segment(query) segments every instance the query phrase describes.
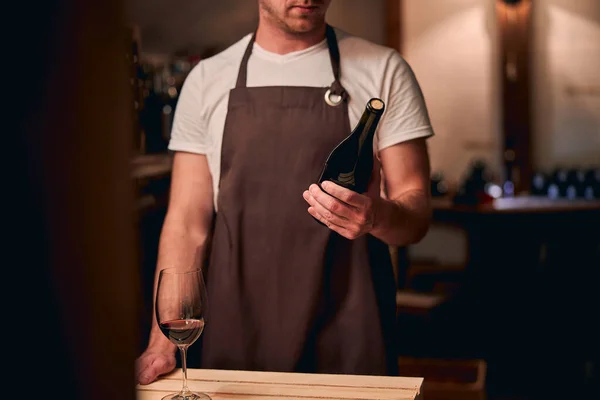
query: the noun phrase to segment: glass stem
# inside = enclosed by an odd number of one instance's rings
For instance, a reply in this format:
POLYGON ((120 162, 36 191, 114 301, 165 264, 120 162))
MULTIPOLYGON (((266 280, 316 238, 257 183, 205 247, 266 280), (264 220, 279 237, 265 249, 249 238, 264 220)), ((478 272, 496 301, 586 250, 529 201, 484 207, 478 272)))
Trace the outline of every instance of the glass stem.
POLYGON ((182 394, 184 394, 189 393, 189 389, 187 386, 187 368, 186 364, 187 350, 187 346, 180 346, 181 357, 182 367, 183 377, 183 381, 182 394))

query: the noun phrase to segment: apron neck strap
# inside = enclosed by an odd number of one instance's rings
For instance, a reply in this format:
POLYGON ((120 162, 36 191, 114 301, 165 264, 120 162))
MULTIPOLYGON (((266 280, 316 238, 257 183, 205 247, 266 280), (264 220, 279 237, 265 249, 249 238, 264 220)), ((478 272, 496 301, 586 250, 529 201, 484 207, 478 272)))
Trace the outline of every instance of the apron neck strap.
MULTIPOLYGON (((340 54, 336 35, 334 30, 328 23, 326 26, 326 36, 333 73, 335 81, 333 87, 341 87, 340 80, 341 73, 340 66, 340 54)), ((241 88, 246 87, 247 81, 247 68, 249 59, 252 52, 256 37, 256 30, 252 36, 243 56, 237 78, 236 88, 241 88)))
POLYGON ((340 60, 340 54, 336 35, 334 30, 331 26, 327 24, 326 27, 326 36, 332 68, 335 82, 339 83, 341 75, 340 60))

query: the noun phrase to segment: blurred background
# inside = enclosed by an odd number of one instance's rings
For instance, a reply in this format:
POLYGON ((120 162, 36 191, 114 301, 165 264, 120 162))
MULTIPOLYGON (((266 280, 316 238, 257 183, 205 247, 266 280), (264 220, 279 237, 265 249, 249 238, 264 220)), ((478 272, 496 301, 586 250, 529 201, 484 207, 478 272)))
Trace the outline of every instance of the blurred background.
MULTIPOLYGON (((349 32, 398 50, 412 66, 425 96, 436 136, 429 140, 432 168, 433 224, 423 242, 407 248, 392 248, 398 282, 398 308, 401 375, 426 376, 425 399, 459 399, 598 398, 600 346, 598 286, 600 251, 600 0, 333 0, 327 22, 349 32)), ((152 309, 152 282, 159 236, 167 205, 172 155, 167 150, 173 115, 182 83, 196 63, 221 51, 255 28, 258 10, 254 0, 154 0, 108 1, 98 4, 62 0, 43 5, 31 21, 31 34, 40 33, 20 49, 22 57, 38 54, 37 62, 23 65, 30 78, 18 93, 40 93, 18 102, 26 112, 17 116, 26 135, 15 139, 26 151, 17 168, 16 182, 27 200, 13 204, 26 215, 15 221, 17 241, 48 250, 31 255, 31 261, 43 269, 38 289, 57 301, 45 304, 48 327, 66 315, 79 316, 78 325, 60 325, 63 332, 76 326, 78 334, 54 337, 56 360, 61 359, 60 348, 82 351, 61 362, 83 384, 70 386, 73 399, 101 376, 130 385, 129 365, 114 369, 113 360, 134 358, 145 348, 152 309), (129 333, 118 339, 110 323, 129 333), (92 365, 96 366, 77 371, 76 364, 92 365)), ((127 398, 116 391, 103 393, 111 398, 127 398)))

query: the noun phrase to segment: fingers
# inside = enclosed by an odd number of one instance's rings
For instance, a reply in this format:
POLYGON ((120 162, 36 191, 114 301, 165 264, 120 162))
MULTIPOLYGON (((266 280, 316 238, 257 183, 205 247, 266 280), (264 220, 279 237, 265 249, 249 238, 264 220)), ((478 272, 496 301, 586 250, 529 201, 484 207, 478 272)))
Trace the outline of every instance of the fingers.
POLYGON ((156 379, 158 375, 155 371, 153 367, 150 366, 142 370, 138 376, 138 383, 142 385, 146 385, 151 383, 156 379))
POLYGON ((308 191, 305 191, 303 195, 306 201, 320 212, 329 220, 335 216, 339 219, 346 220, 351 220, 354 212, 353 208, 341 201, 321 190, 318 185, 314 184, 310 186, 308 191))
POLYGON ((316 185, 311 185, 310 189, 302 194, 304 198, 310 205, 308 211, 313 217, 321 222, 330 229, 344 237, 353 240, 360 236, 361 232, 361 227, 356 221, 355 214, 357 210, 325 193, 316 185))
POLYGON ((172 371, 175 367, 175 362, 174 357, 170 357, 160 354, 154 354, 143 357, 139 361, 138 383, 142 385, 146 385, 155 381, 159 376, 172 371))
MULTIPOLYGON (((327 226, 330 227, 330 225, 343 226, 349 223, 348 219, 341 216, 328 209, 316 199, 317 198, 307 191, 305 191, 303 195, 304 199, 308 202, 311 207, 312 211, 319 217, 313 215, 327 226)), ((344 215, 343 211, 337 211, 344 215)))
POLYGON ((334 183, 329 181, 324 181, 321 185, 326 192, 330 195, 334 197, 351 206, 359 208, 364 206, 365 201, 365 197, 351 190, 345 188, 334 183))
POLYGON ((372 199, 366 196, 359 194, 335 184, 331 182, 323 182, 323 190, 316 184, 311 185, 308 190, 303 193, 303 197, 310 206, 308 211, 313 217, 321 222, 330 229, 351 240, 355 239, 372 229, 373 225, 372 199))
POLYGON ((321 222, 326 226, 331 229, 335 227, 343 227, 343 223, 340 218, 326 211, 321 207, 319 207, 319 211, 315 206, 311 205, 307 211, 315 218, 321 222))
POLYGON ((308 211, 313 217, 320 221, 326 226, 330 229, 336 232, 342 236, 348 239, 353 240, 360 236, 360 228, 349 228, 342 226, 336 225, 327 219, 322 215, 316 211, 314 207, 310 206, 308 211))

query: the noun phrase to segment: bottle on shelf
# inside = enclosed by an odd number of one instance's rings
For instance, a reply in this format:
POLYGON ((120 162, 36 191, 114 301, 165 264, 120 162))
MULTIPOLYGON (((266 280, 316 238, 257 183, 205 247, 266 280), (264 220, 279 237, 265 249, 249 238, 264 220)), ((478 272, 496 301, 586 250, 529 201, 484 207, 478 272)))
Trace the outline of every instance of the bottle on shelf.
POLYGON ((536 196, 545 196, 547 192, 549 181, 547 174, 541 171, 537 171, 532 175, 531 188, 531 195, 536 196))
POLYGON ((569 172, 567 168, 563 167, 558 167, 553 170, 550 184, 548 188, 548 197, 555 199, 560 198, 567 198, 567 189, 569 186, 568 180, 569 172))
POLYGON ((471 162, 470 167, 465 178, 459 187, 457 192, 453 198, 454 204, 471 205, 489 203, 502 195, 502 188, 495 183, 491 171, 483 160, 476 159, 471 162))
POLYGON ((441 172, 436 172, 432 173, 430 181, 431 183, 431 193, 432 197, 442 197, 448 195, 449 191, 449 186, 444 176, 441 172))
POLYGON ((584 181, 583 197, 590 200, 600 199, 600 166, 595 168, 589 168, 583 171, 583 177, 584 175, 583 183, 584 181))
POLYGON ((556 168, 548 175, 544 186, 536 186, 535 175, 532 187, 541 191, 541 194, 551 199, 565 199, 569 200, 582 199, 586 199, 591 200, 600 198, 600 169, 596 168, 590 168, 574 167, 566 168, 561 166, 556 168))

